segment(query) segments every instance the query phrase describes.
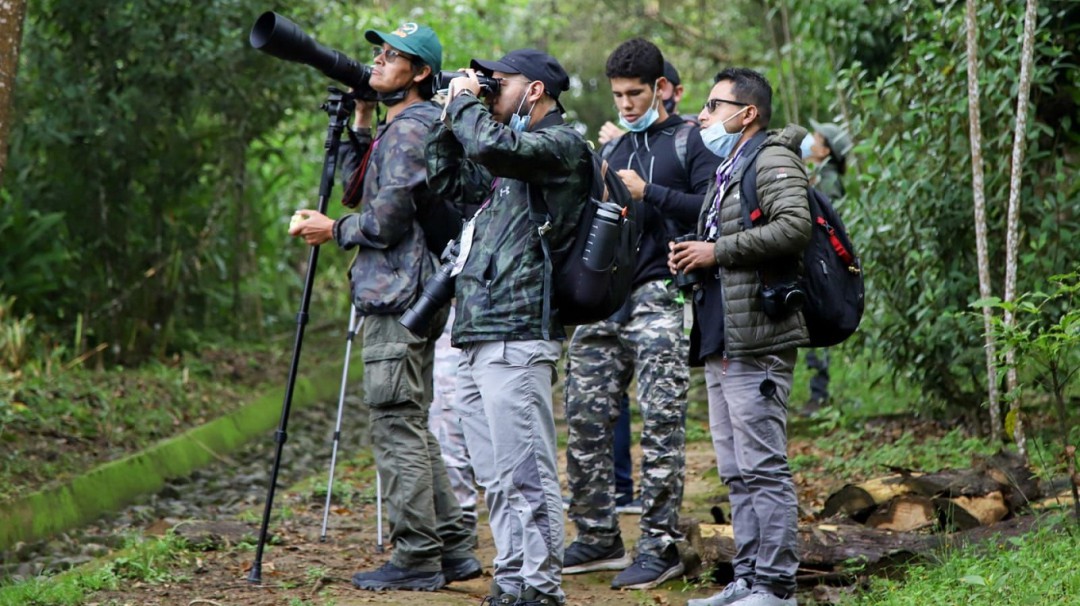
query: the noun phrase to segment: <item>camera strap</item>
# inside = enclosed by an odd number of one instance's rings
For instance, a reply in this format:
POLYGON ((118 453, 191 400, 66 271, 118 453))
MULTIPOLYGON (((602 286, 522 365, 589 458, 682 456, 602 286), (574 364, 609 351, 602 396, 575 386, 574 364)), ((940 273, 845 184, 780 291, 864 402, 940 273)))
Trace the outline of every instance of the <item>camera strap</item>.
MULTIPOLYGON (((362 200, 364 179, 373 154, 380 142, 382 136, 386 129, 384 128, 370 144, 362 157, 361 161, 350 177, 348 184, 342 199, 342 204, 349 208, 354 208, 358 207, 362 200)), ((350 129, 350 138, 356 137, 350 129)), ((354 143, 358 142, 353 138, 354 143)))

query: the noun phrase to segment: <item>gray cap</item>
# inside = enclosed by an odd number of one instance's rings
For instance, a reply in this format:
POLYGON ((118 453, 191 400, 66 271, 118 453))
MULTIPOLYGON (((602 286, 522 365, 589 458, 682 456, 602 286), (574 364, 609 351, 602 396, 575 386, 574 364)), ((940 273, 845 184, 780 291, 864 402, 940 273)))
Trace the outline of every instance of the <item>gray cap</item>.
POLYGON ((810 123, 815 132, 820 133, 838 160, 844 161, 853 147, 852 141, 846 129, 834 123, 819 123, 811 119, 810 123))

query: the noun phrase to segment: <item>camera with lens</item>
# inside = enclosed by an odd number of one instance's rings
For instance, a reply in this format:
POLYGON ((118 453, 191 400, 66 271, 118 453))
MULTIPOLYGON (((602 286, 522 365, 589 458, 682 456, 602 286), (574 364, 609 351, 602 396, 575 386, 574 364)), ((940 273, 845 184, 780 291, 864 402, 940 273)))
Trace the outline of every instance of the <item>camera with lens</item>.
POLYGON ((370 66, 360 63, 339 51, 325 46, 317 42, 292 21, 272 11, 268 11, 259 16, 250 33, 249 40, 251 47, 278 58, 308 65, 317 69, 330 78, 352 88, 354 98, 372 102, 378 98, 378 93, 370 87, 369 82, 372 73, 370 66))
MULTIPOLYGON (((675 284, 681 291, 687 292, 693 289, 694 285, 698 284, 704 280, 705 276, 705 270, 698 268, 687 272, 677 271, 674 278, 675 284)), ((671 239, 675 243, 700 241, 699 235, 694 234, 688 234, 671 239)))
POLYGON ((763 310, 767 317, 774 320, 779 320, 802 308, 806 300, 806 295, 797 281, 788 281, 770 285, 764 285, 761 293, 763 304, 763 310))
POLYGON ((418 336, 426 336, 430 329, 431 321, 435 314, 451 300, 454 294, 455 286, 455 277, 452 273, 459 250, 458 242, 453 240, 448 243, 441 256, 443 262, 435 274, 426 282, 418 299, 404 312, 399 320, 400 324, 418 336))
MULTIPOLYGON (((455 71, 440 71, 433 79, 433 92, 436 94, 444 94, 448 91, 451 80, 462 77, 467 77, 467 73, 455 71)), ((480 95, 486 97, 494 97, 498 95, 500 88, 500 80, 476 73, 481 88, 480 95)))

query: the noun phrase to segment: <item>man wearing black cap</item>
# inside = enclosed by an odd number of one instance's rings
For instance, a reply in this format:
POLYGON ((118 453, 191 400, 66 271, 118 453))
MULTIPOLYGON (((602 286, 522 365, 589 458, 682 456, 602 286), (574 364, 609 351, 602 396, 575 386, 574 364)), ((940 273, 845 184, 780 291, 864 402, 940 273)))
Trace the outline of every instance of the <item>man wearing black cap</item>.
POLYGON ((546 314, 544 279, 551 275, 541 243, 542 236, 553 251, 563 247, 576 232, 576 223, 587 200, 592 178, 592 161, 586 141, 562 120, 558 96, 570 87, 568 75, 554 58, 533 48, 512 51, 498 61, 474 60, 466 76, 451 80, 444 122, 436 125, 428 139, 428 178, 433 190, 464 203, 481 203, 481 208, 463 230, 456 279, 457 315, 452 332, 453 345, 462 349, 455 405, 460 417, 478 481, 484 489, 497 550, 491 599, 495 604, 551 605, 562 604, 561 574, 564 534, 562 506, 557 469, 556 434, 552 404, 552 387, 565 330, 557 312, 546 314), (482 101, 476 71, 499 81, 499 92, 482 101), (542 229, 530 211, 530 196, 547 212, 542 229))
POLYGON ((425 178, 424 139, 441 110, 431 101, 431 74, 440 70, 442 49, 434 30, 407 22, 391 33, 368 30, 364 37, 375 46, 370 84, 389 111, 374 140, 370 129, 375 102, 358 101, 354 130, 350 133, 351 154, 346 154, 343 171, 349 178, 344 204, 361 210, 334 220, 313 210, 297 211, 306 218, 292 226, 289 233, 317 246, 332 239, 343 249, 358 251, 350 271, 353 304, 364 317, 362 355, 364 363, 363 396, 369 411, 376 467, 385 486, 393 551, 389 562, 377 570, 357 573, 352 580, 358 588, 369 590, 405 589, 434 591, 453 581, 473 578, 483 573, 479 561, 472 555, 474 540, 450 487, 438 444, 427 426, 428 408, 433 397, 432 370, 435 345, 449 311, 440 310, 427 336, 415 336, 397 321, 435 270, 435 256, 429 251, 417 218, 417 209, 434 202, 425 178))

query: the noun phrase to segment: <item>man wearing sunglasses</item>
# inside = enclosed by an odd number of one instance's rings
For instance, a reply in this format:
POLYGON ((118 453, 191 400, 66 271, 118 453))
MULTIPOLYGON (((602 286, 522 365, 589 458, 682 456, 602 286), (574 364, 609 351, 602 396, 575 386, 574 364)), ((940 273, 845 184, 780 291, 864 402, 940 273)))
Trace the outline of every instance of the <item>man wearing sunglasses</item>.
POLYGON ((685 572, 676 543, 684 538, 677 525, 685 475, 685 412, 689 381, 688 344, 683 325, 683 299, 667 268, 667 241, 690 232, 720 159, 706 149, 694 126, 667 112, 660 91, 667 86, 662 53, 653 43, 637 37, 620 44, 607 59, 606 69, 621 124, 629 131, 611 143, 601 152, 635 198, 643 201, 642 235, 630 298, 621 310, 606 320, 576 328, 569 347, 565 403, 568 426, 567 471, 572 498, 569 513, 579 534, 565 552, 564 573, 571 574, 602 570, 622 570, 611 583, 614 589, 648 589, 685 572), (643 425, 641 435, 641 533, 632 563, 624 548, 617 512, 616 477, 611 454, 621 397, 635 377, 643 425), (678 137, 682 136, 685 160, 679 161, 678 137))
POLYGON ((719 73, 700 116, 702 141, 722 159, 700 212, 697 233, 701 241, 672 243, 669 265, 672 272, 702 271, 706 276, 694 292, 695 327, 691 339, 691 358, 704 360, 712 436, 720 474, 729 489, 736 553, 733 559, 735 580, 711 598, 690 600, 689 606, 795 606, 797 499, 787 459, 786 413, 797 347, 810 343, 803 313, 796 308, 779 317, 766 316, 763 303, 763 281, 779 270, 797 268, 811 233, 807 175, 798 150, 806 129, 790 125, 781 131, 767 131, 771 115, 771 88, 764 76, 745 68, 730 68, 719 73), (748 161, 755 153, 756 194, 766 222, 745 221, 741 192, 748 161))
POLYGON ((427 152, 429 182, 435 191, 466 204, 480 204, 480 209, 462 231, 455 287, 457 315, 451 341, 462 350, 455 401, 478 482, 484 489, 496 551, 490 603, 538 606, 553 606, 564 602, 561 580, 564 535, 563 512, 558 476, 552 389, 565 332, 557 311, 545 304, 545 278, 550 276, 541 237, 553 251, 564 247, 576 231, 576 223, 588 198, 592 176, 592 158, 584 138, 563 121, 559 95, 569 88, 569 76, 553 57, 535 49, 513 50, 497 61, 473 60, 466 76, 451 80, 444 120, 430 133, 427 152), (499 92, 483 100, 476 71, 500 81, 499 92), (531 212, 530 197, 546 211, 542 219, 531 212))
POLYGON ((436 201, 425 180, 424 138, 442 110, 431 99, 431 76, 440 70, 442 49, 434 30, 408 22, 392 32, 365 31, 365 39, 375 45, 370 85, 388 111, 373 140, 371 124, 376 102, 358 100, 355 120, 343 168, 348 180, 343 204, 360 209, 335 221, 313 210, 299 211, 305 218, 289 230, 314 246, 333 239, 343 250, 357 250, 350 272, 353 302, 365 319, 362 336, 363 398, 369 410, 374 456, 386 495, 393 549, 390 561, 377 570, 356 573, 351 581, 364 590, 408 589, 433 591, 452 581, 478 577, 483 569, 472 553, 475 541, 452 491, 437 442, 428 427, 428 409, 433 397, 432 370, 435 344, 447 319, 448 309, 439 311, 427 335, 416 336, 397 322, 436 268, 437 259, 429 250, 417 218, 418 209, 436 201))

